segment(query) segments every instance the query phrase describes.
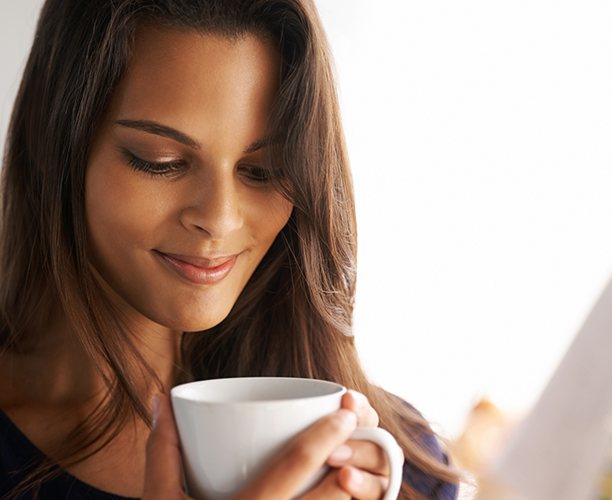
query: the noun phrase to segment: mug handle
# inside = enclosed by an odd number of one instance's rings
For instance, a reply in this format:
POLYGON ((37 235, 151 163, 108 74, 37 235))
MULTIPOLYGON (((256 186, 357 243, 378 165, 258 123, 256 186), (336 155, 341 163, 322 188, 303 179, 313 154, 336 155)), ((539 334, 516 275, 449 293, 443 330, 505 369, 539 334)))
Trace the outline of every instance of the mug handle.
POLYGON ((356 440, 365 440, 373 442, 381 447, 385 452, 389 463, 390 473, 388 487, 382 500, 396 500, 399 494, 403 477, 403 472, 404 456, 403 452, 392 435, 382 428, 357 428, 352 434, 349 439, 356 440))

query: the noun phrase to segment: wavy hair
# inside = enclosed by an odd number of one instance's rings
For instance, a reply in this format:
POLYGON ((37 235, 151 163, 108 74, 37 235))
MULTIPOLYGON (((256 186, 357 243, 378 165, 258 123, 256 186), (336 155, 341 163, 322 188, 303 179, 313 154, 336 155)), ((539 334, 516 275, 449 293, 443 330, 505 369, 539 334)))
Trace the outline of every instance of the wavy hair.
MULTIPOLYGON (((91 269, 84 204, 84 178, 91 143, 114 89, 129 63, 136 27, 148 23, 233 37, 254 33, 273 38, 281 55, 281 85, 269 123, 275 143, 270 152, 270 164, 280 165, 284 173, 277 187, 295 204, 292 215, 245 287, 228 317, 206 332, 182 334, 182 365, 177 367, 175 381, 223 377, 275 375, 329 379, 365 393, 380 416, 381 426, 389 430, 402 446, 406 459, 423 471, 443 481, 457 481, 457 473, 431 456, 423 444, 423 436, 431 432, 425 421, 402 402, 368 382, 359 362, 352 334, 352 318, 356 278, 356 226, 352 185, 328 46, 313 0, 47 0, 42 11, 9 126, 3 167, 0 254, 0 349, 28 353, 55 306, 64 312, 78 340, 107 385, 107 397, 64 441, 52 458, 65 467, 82 461, 108 444, 134 415, 149 423, 147 399, 140 389, 143 377, 162 388, 155 374, 142 358, 91 269)), ((32 490, 58 472, 50 461, 35 466, 18 491, 32 490)), ((408 484, 403 485, 403 497, 422 498, 408 484)))

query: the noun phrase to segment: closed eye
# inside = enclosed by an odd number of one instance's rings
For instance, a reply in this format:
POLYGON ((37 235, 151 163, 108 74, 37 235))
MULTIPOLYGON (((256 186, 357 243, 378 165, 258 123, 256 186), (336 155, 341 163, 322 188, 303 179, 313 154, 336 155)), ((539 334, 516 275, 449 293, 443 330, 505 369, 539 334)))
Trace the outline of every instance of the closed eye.
POLYGON ((238 167, 238 171, 247 181, 256 185, 263 185, 267 184, 271 182, 274 176, 273 172, 263 167, 254 165, 243 164, 238 167))
POLYGON ((128 165, 132 167, 134 170, 146 173, 155 176, 169 176, 183 172, 188 167, 187 162, 182 160, 163 162, 150 162, 135 155, 130 151, 124 148, 120 149, 127 160, 128 165))

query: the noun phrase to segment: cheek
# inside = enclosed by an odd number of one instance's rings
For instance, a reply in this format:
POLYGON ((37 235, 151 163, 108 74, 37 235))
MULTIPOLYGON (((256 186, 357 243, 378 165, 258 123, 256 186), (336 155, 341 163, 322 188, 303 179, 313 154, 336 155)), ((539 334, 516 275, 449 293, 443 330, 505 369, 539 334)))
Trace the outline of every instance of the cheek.
POLYGON ((150 239, 162 216, 162 205, 159 193, 152 193, 149 187, 138 181, 128 169, 120 165, 104 165, 93 163, 89 168, 86 179, 86 211, 88 234, 95 258, 99 262, 103 256, 113 255, 135 245, 146 247, 152 243, 150 239))
POLYGON ((271 198, 267 199, 265 204, 262 204, 257 217, 257 232, 261 235, 265 235, 265 238, 270 244, 287 223, 291 215, 293 208, 293 204, 278 193, 274 193, 271 198))

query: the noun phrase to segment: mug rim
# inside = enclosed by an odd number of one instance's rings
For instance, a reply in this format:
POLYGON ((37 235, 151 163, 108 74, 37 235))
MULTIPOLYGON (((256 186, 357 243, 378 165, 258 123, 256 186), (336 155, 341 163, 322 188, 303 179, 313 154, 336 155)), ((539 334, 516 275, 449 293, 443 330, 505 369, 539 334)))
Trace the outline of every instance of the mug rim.
POLYGON ((266 404, 287 404, 315 399, 335 397, 342 395, 347 392, 347 388, 336 382, 320 379, 297 377, 283 377, 266 376, 262 377, 230 377, 200 380, 189 382, 175 386, 171 389, 170 394, 173 401, 180 401, 192 404, 203 405, 243 405, 248 406, 266 404), (264 399, 237 401, 228 400, 200 399, 185 395, 188 386, 199 385, 204 385, 211 383, 230 381, 236 380, 250 381, 254 380, 261 381, 267 380, 288 381, 299 381, 332 387, 336 390, 325 394, 310 395, 276 399, 264 399))

